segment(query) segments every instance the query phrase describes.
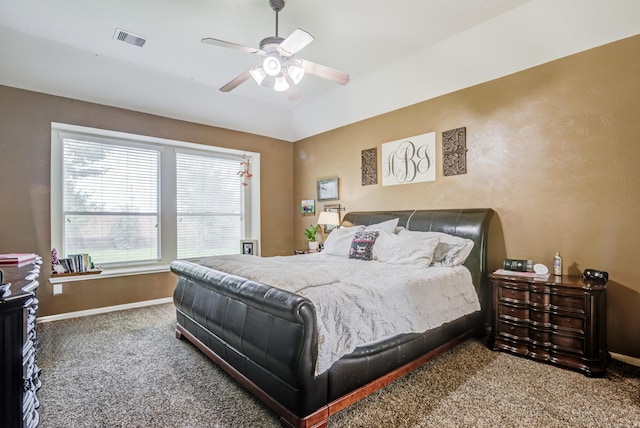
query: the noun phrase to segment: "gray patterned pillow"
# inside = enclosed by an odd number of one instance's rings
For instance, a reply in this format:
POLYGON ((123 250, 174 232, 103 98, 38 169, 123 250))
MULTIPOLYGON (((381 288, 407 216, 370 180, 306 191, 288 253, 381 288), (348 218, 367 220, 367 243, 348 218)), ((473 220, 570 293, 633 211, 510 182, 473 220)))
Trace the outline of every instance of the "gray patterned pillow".
POLYGON ((379 231, 369 230, 356 232, 352 241, 349 253, 349 259, 356 259, 368 261, 372 259, 372 251, 374 243, 379 235, 379 231))

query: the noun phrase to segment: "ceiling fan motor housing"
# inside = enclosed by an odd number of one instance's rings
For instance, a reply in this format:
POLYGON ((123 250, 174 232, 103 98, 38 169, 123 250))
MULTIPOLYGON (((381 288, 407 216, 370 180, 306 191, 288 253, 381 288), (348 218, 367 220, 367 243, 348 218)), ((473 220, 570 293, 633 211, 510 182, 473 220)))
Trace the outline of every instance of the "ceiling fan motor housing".
POLYGON ((284 41, 284 38, 271 36, 263 39, 261 41, 259 45, 260 49, 267 53, 268 54, 273 52, 276 51, 277 47, 284 41))
POLYGON ((278 12, 282 10, 284 8, 285 4, 284 0, 269 0, 269 4, 273 11, 278 12))

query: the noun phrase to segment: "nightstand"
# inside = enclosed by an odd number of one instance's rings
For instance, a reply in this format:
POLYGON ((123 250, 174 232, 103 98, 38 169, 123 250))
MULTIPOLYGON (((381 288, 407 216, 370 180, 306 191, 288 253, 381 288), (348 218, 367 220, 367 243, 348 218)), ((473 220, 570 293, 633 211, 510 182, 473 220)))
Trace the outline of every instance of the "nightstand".
POLYGON ((594 283, 577 276, 551 276, 546 279, 539 279, 489 274, 493 290, 492 329, 489 341, 489 347, 494 350, 503 351, 578 371, 588 376, 603 376, 609 359, 606 341, 606 285, 594 283))

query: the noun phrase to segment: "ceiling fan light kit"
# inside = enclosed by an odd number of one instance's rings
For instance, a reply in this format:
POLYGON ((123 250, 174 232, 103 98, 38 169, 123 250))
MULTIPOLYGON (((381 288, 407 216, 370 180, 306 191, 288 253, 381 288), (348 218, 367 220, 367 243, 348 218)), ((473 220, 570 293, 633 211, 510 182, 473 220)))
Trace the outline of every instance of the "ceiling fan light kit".
POLYGON ((268 56, 263 62, 263 68, 266 74, 270 76, 275 77, 279 75, 282 69, 280 62, 276 57, 272 56, 268 56))
POLYGON ((228 92, 251 78, 260 86, 268 87, 279 92, 287 91, 289 99, 296 99, 298 95, 296 86, 300 83, 306 73, 345 85, 349 80, 349 74, 305 60, 294 59, 294 55, 313 41, 314 37, 309 33, 299 28, 285 39, 278 36, 278 14, 284 7, 284 0, 269 0, 269 4, 276 14, 276 33, 274 37, 266 37, 260 43, 260 48, 256 49, 212 38, 203 38, 201 42, 229 48, 265 57, 262 63, 241 74, 219 89, 223 92, 228 92))

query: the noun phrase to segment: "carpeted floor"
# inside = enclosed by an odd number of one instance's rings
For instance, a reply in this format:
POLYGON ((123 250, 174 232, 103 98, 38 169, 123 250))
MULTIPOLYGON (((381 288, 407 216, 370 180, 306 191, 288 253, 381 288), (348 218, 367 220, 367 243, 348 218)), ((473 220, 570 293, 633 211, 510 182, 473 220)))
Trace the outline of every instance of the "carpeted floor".
MULTIPOLYGON (((172 303, 144 308, 42 324, 38 325, 39 339, 39 360, 43 385, 40 391, 40 427, 279 427, 278 417, 256 400, 188 342, 174 339, 175 312, 172 303)), ((580 374, 505 354, 490 351, 480 341, 470 340, 419 369, 330 418, 329 427, 640 427, 640 369, 613 360, 604 379, 591 379, 580 374)))

